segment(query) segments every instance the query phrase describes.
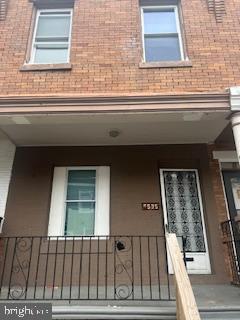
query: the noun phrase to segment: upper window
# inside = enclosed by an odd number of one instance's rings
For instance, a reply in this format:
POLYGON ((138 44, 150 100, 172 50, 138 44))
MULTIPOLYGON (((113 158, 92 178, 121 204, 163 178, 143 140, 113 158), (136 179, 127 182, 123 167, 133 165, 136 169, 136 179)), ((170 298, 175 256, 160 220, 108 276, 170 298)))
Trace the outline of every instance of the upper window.
POLYGON ((110 186, 110 171, 109 167, 104 167, 74 167, 70 168, 62 167, 56 167, 54 171, 52 194, 51 203, 49 224, 49 228, 48 232, 50 236, 76 236, 109 235, 109 208, 110 186))
POLYGON ((72 9, 59 9, 57 10, 38 10, 37 12, 35 28, 33 38, 32 49, 30 63, 41 64, 47 64, 68 63, 69 61, 71 31, 72 9))
POLYGON ((159 7, 142 7, 142 25, 143 35, 144 57, 145 62, 177 61, 184 59, 180 29, 179 21, 178 10, 177 6, 163 6, 159 7))

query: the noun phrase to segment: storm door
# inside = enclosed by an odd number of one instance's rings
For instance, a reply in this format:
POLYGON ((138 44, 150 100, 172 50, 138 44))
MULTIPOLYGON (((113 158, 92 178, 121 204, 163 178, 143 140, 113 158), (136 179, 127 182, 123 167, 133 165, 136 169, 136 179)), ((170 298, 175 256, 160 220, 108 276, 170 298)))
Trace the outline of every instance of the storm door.
MULTIPOLYGON (((161 190, 164 215, 164 222, 170 232, 177 235, 180 247, 182 248, 182 237, 184 236, 186 240, 186 245, 185 247, 187 260, 187 267, 188 273, 197 274, 207 274, 211 272, 206 234, 204 221, 203 210, 200 188, 199 179, 197 170, 193 169, 181 170, 183 169, 160 169, 161 190)), ((170 263, 170 274, 172 272, 170 263)))
POLYGON ((240 263, 240 171, 223 171, 223 175, 226 195, 229 212, 231 223, 233 240, 234 240, 236 252, 238 260, 239 265, 240 263))

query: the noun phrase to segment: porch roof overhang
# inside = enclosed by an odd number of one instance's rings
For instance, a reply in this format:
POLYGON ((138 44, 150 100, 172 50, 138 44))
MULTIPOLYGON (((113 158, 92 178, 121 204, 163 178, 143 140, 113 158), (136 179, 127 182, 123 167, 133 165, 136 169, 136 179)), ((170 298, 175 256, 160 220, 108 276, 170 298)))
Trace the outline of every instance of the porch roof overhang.
POLYGON ((191 143, 212 143, 219 135, 229 122, 228 117, 230 113, 229 93, 214 93, 209 94, 162 95, 142 96, 85 97, 81 96, 36 96, 0 97, 0 128, 16 145, 25 146, 41 145, 123 145, 146 144, 168 144, 191 143), (118 131, 119 135, 114 138, 109 135, 110 130, 118 131))
POLYGON ((25 96, 21 95, 17 96, 0 96, 0 114, 21 113, 50 113, 89 112, 93 113, 97 112, 146 111, 155 111, 184 110, 193 111, 206 109, 217 110, 229 110, 230 108, 229 93, 225 92, 226 93, 191 93, 187 94, 153 95, 142 96, 138 95, 104 96, 84 96, 71 94, 71 95, 40 95, 25 96))

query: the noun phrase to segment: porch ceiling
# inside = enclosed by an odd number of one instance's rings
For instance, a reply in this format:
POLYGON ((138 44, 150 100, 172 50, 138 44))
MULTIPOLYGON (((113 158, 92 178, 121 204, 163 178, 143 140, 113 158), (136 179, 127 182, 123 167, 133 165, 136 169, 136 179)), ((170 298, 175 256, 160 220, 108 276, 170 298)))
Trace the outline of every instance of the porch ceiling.
POLYGON ((192 143, 206 143, 213 142, 227 125, 229 121, 225 119, 229 116, 227 111, 196 111, 192 112, 150 112, 146 113, 142 112, 126 113, 76 114, 32 115, 17 115, 13 116, 3 115, 0 116, 0 129, 17 145, 27 146, 34 145, 118 145, 145 144, 169 144, 192 143), (117 130, 120 132, 119 136, 113 138, 109 136, 109 130, 117 130))

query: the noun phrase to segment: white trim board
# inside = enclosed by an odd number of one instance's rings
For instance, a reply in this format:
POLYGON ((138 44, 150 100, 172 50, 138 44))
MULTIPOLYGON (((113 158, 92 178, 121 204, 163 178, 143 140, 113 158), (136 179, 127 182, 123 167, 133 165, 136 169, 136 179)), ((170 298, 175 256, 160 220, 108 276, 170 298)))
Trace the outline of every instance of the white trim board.
POLYGON ((233 150, 234 151, 213 151, 213 159, 216 159, 220 161, 218 162, 238 162, 237 152, 233 150))
MULTIPOLYGON (((14 144, 8 139, 4 137, 0 137, 0 217, 4 218, 5 214, 6 207, 9 188, 10 181, 12 172, 12 169, 15 153, 16 148, 14 144)), ((1 223, 0 230, 0 234, 1 232, 2 224, 1 223)))
POLYGON ((95 223, 94 234, 90 236, 108 236, 110 231, 110 166, 83 166, 75 167, 55 167, 54 172, 52 188, 51 202, 49 218, 48 236, 64 236, 64 231, 66 208, 66 198, 67 186, 68 170, 96 170, 96 200, 95 223))

